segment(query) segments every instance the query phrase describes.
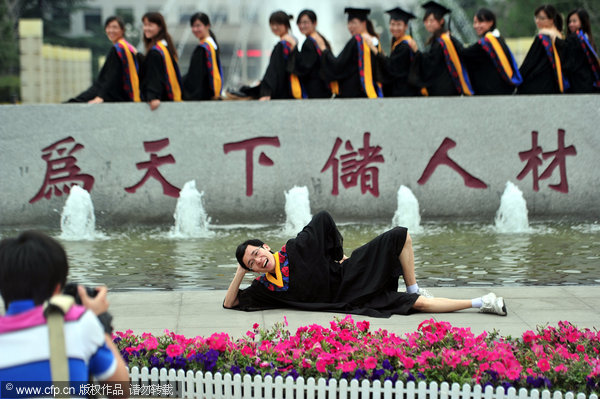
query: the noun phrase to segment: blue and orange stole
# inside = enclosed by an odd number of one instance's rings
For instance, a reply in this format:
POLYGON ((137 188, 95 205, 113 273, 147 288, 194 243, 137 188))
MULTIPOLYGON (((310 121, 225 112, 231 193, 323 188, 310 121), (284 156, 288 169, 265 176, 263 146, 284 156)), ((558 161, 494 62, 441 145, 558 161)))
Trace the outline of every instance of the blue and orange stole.
MULTIPOLYGON (((329 83, 329 87, 332 93, 332 94, 339 95, 339 85, 337 81, 332 81, 329 83)), ((316 40, 312 37, 311 36, 307 36, 307 38, 311 40, 313 42, 318 55, 319 55, 320 58, 322 56, 322 52, 318 45, 316 40)))
POLYGON ((577 32, 577 37, 586 57, 591 70, 594 77, 594 81, 593 86, 600 89, 600 64, 598 56, 593 47, 589 41, 588 37, 583 31, 579 30, 577 32))
POLYGON ((285 244, 278 253, 274 253, 275 265, 274 274, 268 273, 255 278, 260 282, 267 287, 270 291, 287 291, 289 288, 289 261, 285 244))
POLYGON ((444 32, 437 40, 443 50, 444 55, 447 67, 450 73, 451 78, 459 94, 470 96, 474 94, 467 71, 460 59, 448 32, 444 32))
POLYGON ((363 90, 368 98, 374 98, 383 97, 382 91, 380 85, 373 80, 372 69, 371 51, 368 45, 361 35, 355 35, 354 37, 357 42, 358 50, 358 65, 360 80, 363 90))
MULTIPOLYGON (((290 73, 289 79, 290 83, 290 87, 293 98, 296 99, 308 98, 306 92, 303 88, 299 79, 297 75, 290 73)), ((291 44, 284 40, 279 41, 283 46, 283 51, 284 59, 287 61, 292 51, 292 47, 291 44)))
POLYGON ((199 44, 205 49, 207 56, 207 61, 206 65, 209 72, 210 77, 209 82, 210 87, 213 91, 215 97, 220 96, 222 87, 222 72, 221 65, 220 61, 216 55, 216 51, 213 45, 210 41, 203 41, 199 44))
POLYGON ((538 34, 538 38, 540 39, 543 46, 546 52, 549 61, 556 75, 556 79, 558 84, 560 93, 564 93, 570 86, 569 82, 564 76, 562 71, 562 67, 560 58, 556 49, 555 42, 550 36, 542 34, 538 34))
POLYGON ((519 86, 523 80, 521 76, 515 59, 511 51, 507 48, 507 53, 503 48, 498 39, 492 32, 487 32, 478 42, 491 59, 496 69, 505 81, 515 86, 519 86))
POLYGON ((123 71, 123 88, 133 102, 140 102, 139 75, 138 76, 139 68, 136 56, 137 52, 136 49, 124 39, 120 39, 114 45, 122 65, 123 71))
POLYGON ((173 101, 182 101, 181 86, 181 79, 179 70, 177 64, 173 62, 170 54, 164 42, 159 40, 153 48, 161 54, 164 63, 166 74, 166 80, 165 89, 166 89, 168 98, 173 101))

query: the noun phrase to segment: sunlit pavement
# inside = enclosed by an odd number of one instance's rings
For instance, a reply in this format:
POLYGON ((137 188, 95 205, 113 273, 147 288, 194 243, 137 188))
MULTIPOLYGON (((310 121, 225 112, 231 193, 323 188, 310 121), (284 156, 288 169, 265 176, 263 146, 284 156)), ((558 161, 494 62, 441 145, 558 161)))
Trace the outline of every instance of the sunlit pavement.
MULTIPOLYGON (((110 310, 114 318, 113 324, 116 331, 133 330, 137 335, 146 332, 160 335, 166 329, 187 337, 208 336, 216 332, 224 332, 235 338, 241 337, 257 323, 267 329, 277 322, 284 322, 284 316, 288 323, 288 329, 293 332, 300 326, 314 324, 326 326, 336 317, 344 318, 344 314, 321 312, 310 312, 288 309, 247 312, 224 309, 221 304, 225 295, 225 290, 211 291, 157 291, 109 292, 110 310)), ((568 321, 581 328, 600 328, 600 288, 596 286, 558 286, 530 287, 492 287, 492 291, 505 298, 508 313, 505 317, 487 314, 479 314, 475 308, 453 313, 436 314, 418 313, 408 316, 395 315, 386 319, 352 315, 354 321, 369 320, 372 330, 383 329, 399 334, 415 331, 422 321, 431 319, 447 321, 457 327, 469 327, 475 333, 497 330, 502 335, 520 336, 526 330, 534 330, 536 326, 555 325, 560 321, 568 321)), ((461 299, 471 299, 485 294, 491 290, 487 287, 468 288, 462 287, 446 288, 427 288, 434 296, 461 299)))

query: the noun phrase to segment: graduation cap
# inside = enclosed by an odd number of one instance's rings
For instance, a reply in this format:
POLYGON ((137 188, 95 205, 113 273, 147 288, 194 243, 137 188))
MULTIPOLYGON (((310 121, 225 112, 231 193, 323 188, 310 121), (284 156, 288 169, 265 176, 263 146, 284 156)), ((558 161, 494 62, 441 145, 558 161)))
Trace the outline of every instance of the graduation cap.
POLYGON ((429 1, 422 5, 422 8, 426 9, 425 10, 425 15, 427 15, 433 13, 436 17, 441 18, 446 14, 451 13, 451 10, 444 6, 434 1, 429 1))
POLYGON ((346 7, 344 11, 344 12, 348 14, 348 21, 349 21, 354 18, 356 18, 360 20, 361 21, 365 21, 367 20, 367 16, 370 12, 371 10, 370 9, 346 7))
POLYGON ((398 7, 396 7, 396 8, 385 11, 388 15, 389 14, 391 19, 405 21, 403 22, 408 23, 410 19, 412 19, 416 18, 416 16, 409 12, 405 11, 402 9, 398 7))

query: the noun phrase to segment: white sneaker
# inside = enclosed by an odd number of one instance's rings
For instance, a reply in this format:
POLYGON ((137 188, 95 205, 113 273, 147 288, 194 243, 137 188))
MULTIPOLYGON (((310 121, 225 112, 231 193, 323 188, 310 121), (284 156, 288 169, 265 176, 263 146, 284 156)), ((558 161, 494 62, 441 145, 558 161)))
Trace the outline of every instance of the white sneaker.
POLYGON ((502 316, 506 316, 507 314, 506 306, 503 297, 497 297, 494 293, 490 293, 482 296, 482 306, 479 311, 481 313, 487 313, 496 314, 502 316))
POLYGON ((423 288, 419 288, 417 292, 415 292, 421 296, 428 298, 433 298, 434 296, 427 290, 423 288))

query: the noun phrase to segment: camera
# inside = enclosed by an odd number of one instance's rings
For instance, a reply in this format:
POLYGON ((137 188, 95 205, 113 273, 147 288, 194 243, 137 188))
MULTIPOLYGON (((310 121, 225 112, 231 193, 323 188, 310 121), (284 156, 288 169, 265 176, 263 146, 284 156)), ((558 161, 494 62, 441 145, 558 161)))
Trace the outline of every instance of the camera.
MULTIPOLYGON (((82 305, 81 297, 79 296, 77 288, 79 284, 71 282, 65 285, 63 289, 63 294, 68 295, 74 297, 76 304, 82 305)), ((109 312, 105 312, 97 316, 99 320, 103 326, 106 333, 112 334, 113 329, 112 325, 112 321, 113 317, 109 312)), ((91 287, 87 286, 82 286, 85 288, 87 295, 91 298, 97 297, 98 291, 91 287)))
MULTIPOLYGON (((82 304, 80 296, 79 296, 77 288, 79 284, 71 282, 66 284, 63 290, 63 294, 71 296, 75 298, 75 302, 80 305, 82 304)), ((98 291, 93 288, 88 286, 84 286, 86 292, 89 297, 96 297, 98 293, 98 291)))

